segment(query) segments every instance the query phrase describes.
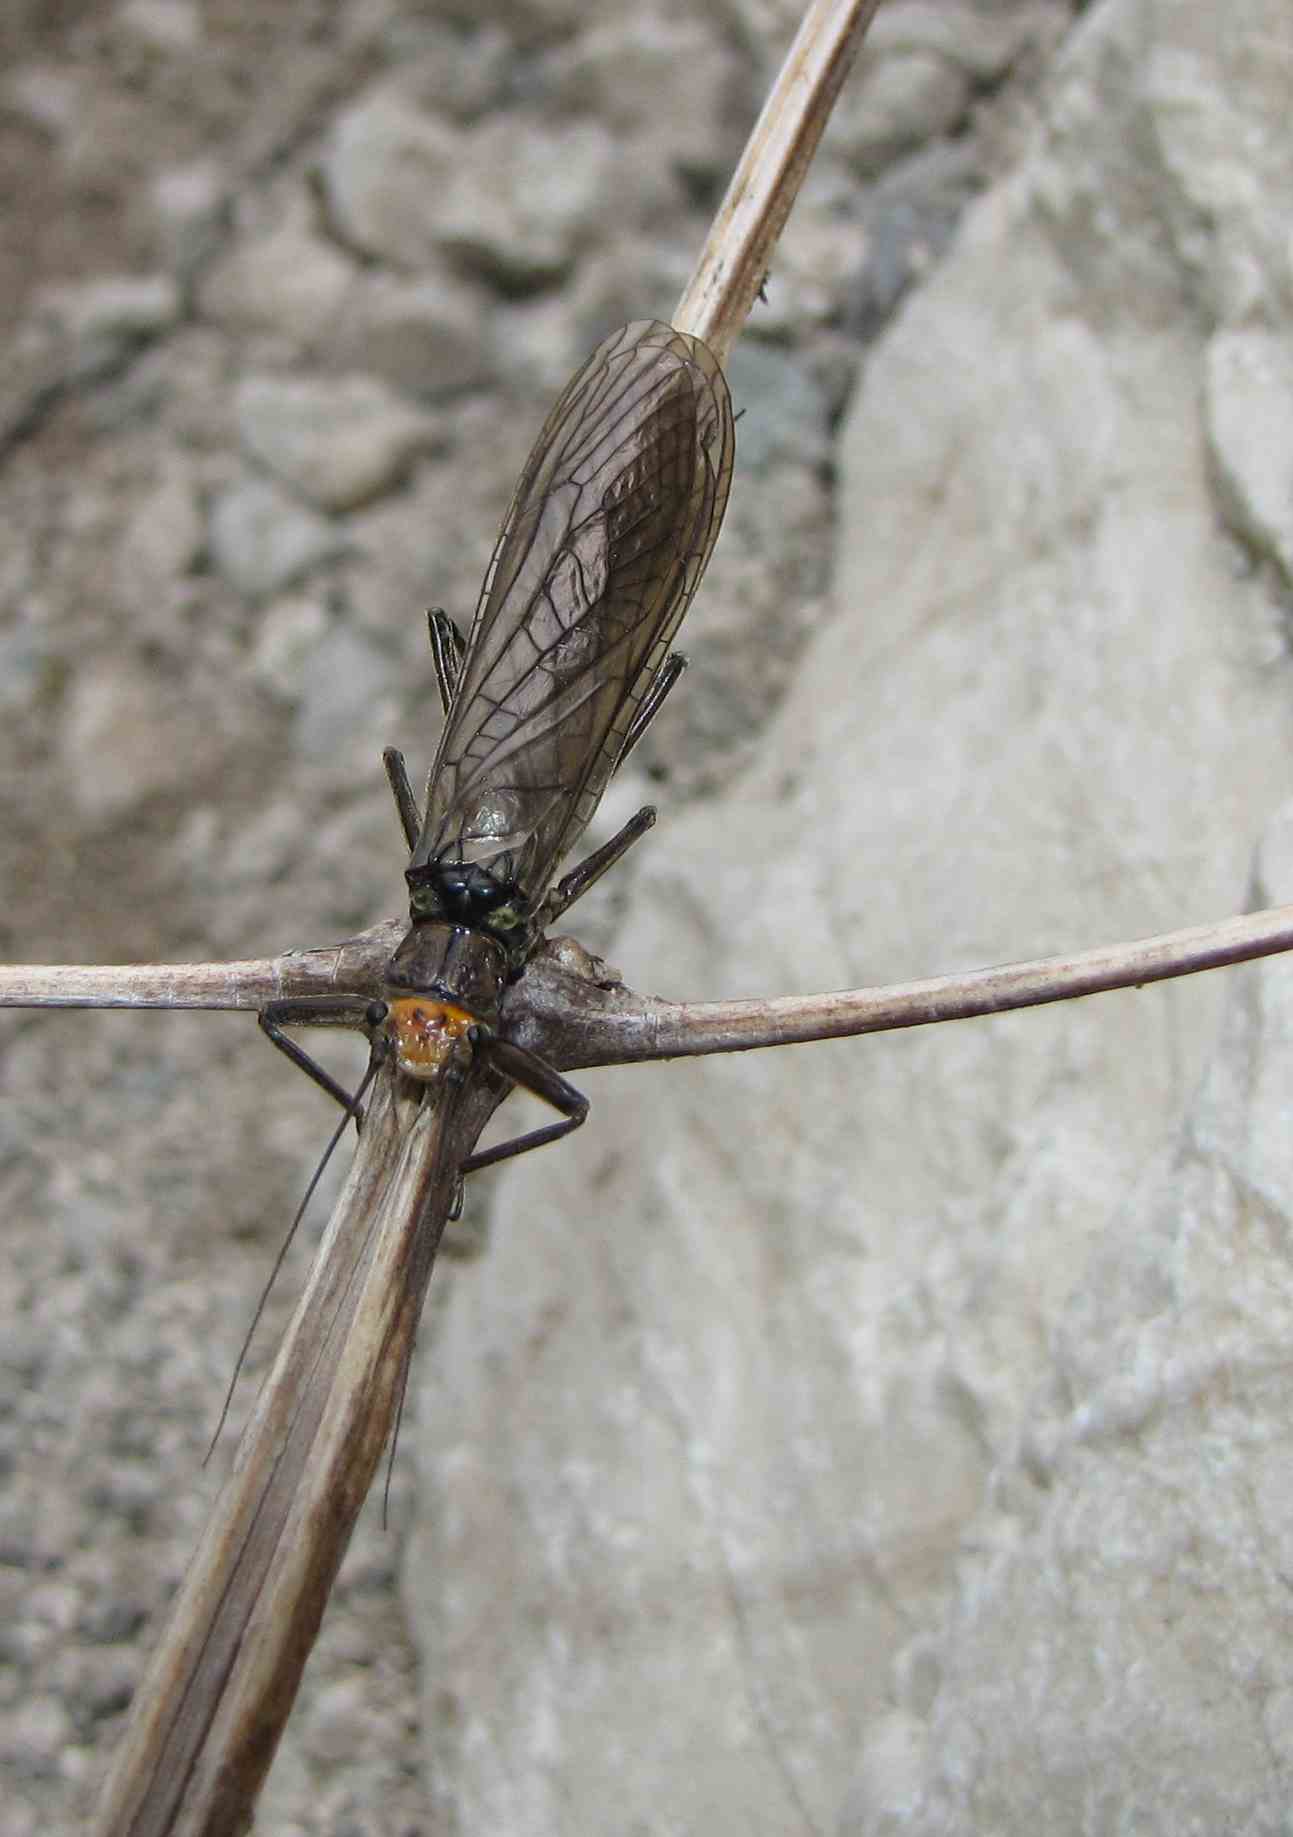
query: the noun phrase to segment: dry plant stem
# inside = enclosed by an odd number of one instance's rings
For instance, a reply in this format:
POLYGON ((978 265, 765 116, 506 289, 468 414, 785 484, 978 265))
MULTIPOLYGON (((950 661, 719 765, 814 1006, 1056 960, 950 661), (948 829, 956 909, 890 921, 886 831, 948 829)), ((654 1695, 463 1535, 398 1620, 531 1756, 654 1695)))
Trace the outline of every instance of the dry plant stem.
MULTIPOLYGON (((139 1690, 96 1826, 101 1837, 175 1832, 211 1837, 244 1831, 291 1705, 342 1554, 390 1430, 457 1169, 501 1093, 479 1075, 453 1100, 429 1101, 409 1120, 391 1074, 381 1073, 378 1096, 313 1279, 258 1404, 162 1641, 139 1690)), ((853 24, 845 36, 855 45, 878 0, 860 8, 814 5, 740 171, 774 176, 735 182, 681 311, 724 358, 752 301, 826 115, 847 69, 848 55, 826 29, 831 14, 853 24), (799 123, 780 150, 774 123, 788 112, 799 123), (809 54, 817 42, 836 48, 817 60, 809 54)), ((337 951, 258 966, 280 994, 329 986, 356 993, 371 985, 342 975, 361 966, 337 951)), ((133 1005, 184 1005, 182 972, 131 974, 133 1005)), ((226 966, 215 1006, 232 1007, 237 966, 226 966)))
POLYGON ((356 1159, 300 1303, 239 1446, 238 1454, 136 1697, 136 1708, 106 1788, 96 1829, 141 1837, 245 1830, 318 1629, 328 1594, 398 1410, 427 1282, 462 1156, 497 1098, 478 1081, 452 1103, 418 1103, 416 1087, 386 1070, 379 1074, 356 1159))
MULTIPOLYGON (((542 956, 533 963, 507 1003, 505 1031, 564 1070, 786 1045, 962 1019, 1090 995, 1210 970, 1293 950, 1293 906, 1284 906, 1118 945, 902 984, 808 996, 681 1004, 637 994, 617 983, 597 984, 595 960, 584 958, 582 970, 573 972, 542 956)), ((0 1006, 258 1009, 271 999, 339 990, 377 994, 384 965, 404 927, 391 921, 335 948, 227 965, 169 965, 98 967, 0 966, 0 1006)))
POLYGON ((378 992, 382 970, 408 925, 390 920, 340 945, 265 958, 221 963, 142 964, 109 966, 0 965, 0 1007, 257 1010, 280 997, 378 992))
MULTIPOLYGON (((774 248, 840 90, 880 0, 812 0, 749 140, 673 319, 676 328, 703 339, 724 364, 771 266, 774 248)), ((370 984, 345 980, 357 946, 376 933, 348 945, 254 962, 223 965, 53 966, 0 966, 0 1006, 256 1007, 283 995, 362 991, 370 984)))
MULTIPOLYGON (((244 1831, 288 1713, 342 1555, 391 1429, 457 1168, 502 1093, 480 1076, 450 1099, 421 1103, 386 1070, 379 1074, 355 1161, 307 1289, 242 1439, 235 1462, 137 1697, 96 1824, 100 1837, 244 1831)), ((572 974, 556 961, 537 961, 514 992, 508 1027, 564 1067, 729 1050, 901 1026, 1086 993, 1291 948, 1293 911, 1287 909, 1125 949, 852 995, 674 1008, 572 974)), ((724 362, 757 293, 822 127, 878 0, 849 4, 813 4, 748 147, 674 322, 705 340, 724 362)), ((337 948, 242 965, 0 971, 0 1005, 256 1008, 281 995, 376 991, 397 927, 385 927, 337 948)))
POLYGON ((672 318, 676 328, 702 339, 724 365, 770 269, 774 249, 842 85, 880 0, 814 0, 805 16, 726 193, 695 272, 672 318))
POLYGON ((596 992, 596 1021, 590 1019, 590 997, 573 995, 569 973, 560 978, 542 962, 536 964, 525 1001, 526 1025, 510 1029, 525 1045, 542 1038, 544 1053, 565 1069, 741 1051, 855 1036, 1001 1013, 1199 973, 1293 950, 1293 905, 1085 952, 875 988, 799 997, 674 1004, 616 989, 596 992))

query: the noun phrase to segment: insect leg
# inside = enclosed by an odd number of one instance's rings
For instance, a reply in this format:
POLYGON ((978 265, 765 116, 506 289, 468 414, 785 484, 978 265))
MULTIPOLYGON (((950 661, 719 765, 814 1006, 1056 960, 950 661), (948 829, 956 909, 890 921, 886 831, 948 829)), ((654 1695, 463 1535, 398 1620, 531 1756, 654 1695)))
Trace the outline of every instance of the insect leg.
POLYGON ((258 1015, 258 1023, 268 1039, 293 1063, 348 1112, 354 1113, 354 1097, 283 1030, 289 1026, 328 1026, 361 1030, 370 1034, 386 1018, 385 1004, 357 995, 348 996, 284 998, 267 1004, 258 1015))
MULTIPOLYGON (((432 609, 427 614, 436 677, 444 715, 448 715, 460 674, 466 647, 463 638, 452 621, 442 609, 432 609)), ((396 748, 386 748, 383 753, 383 761, 409 849, 415 848, 422 829, 422 815, 411 787, 403 754, 396 748)))
POLYGON ((485 1057, 490 1066, 562 1113, 561 1122, 541 1127, 509 1141, 472 1155, 463 1162, 460 1173, 464 1175, 532 1150, 565 1136, 584 1123, 589 1109, 588 1099, 539 1056, 516 1044, 502 1039, 484 1027, 474 1029, 474 1048, 485 1057))
POLYGON ((544 902, 538 915, 539 929, 544 929, 556 920, 610 868, 616 863, 632 844, 654 825, 657 813, 653 806, 643 806, 612 839, 595 851, 560 880, 544 902))
POLYGON ((444 714, 448 716, 460 675, 467 645, 451 619, 441 608, 430 609, 427 615, 436 676, 444 714))
POLYGON ((671 653, 666 659, 648 689, 628 729, 615 766, 616 772, 620 769, 659 711, 664 701, 688 666, 688 658, 678 653, 671 653))
POLYGON ((414 848, 421 833, 422 817, 409 780, 404 756, 398 748, 388 747, 383 750, 383 763, 406 841, 410 849, 414 848))

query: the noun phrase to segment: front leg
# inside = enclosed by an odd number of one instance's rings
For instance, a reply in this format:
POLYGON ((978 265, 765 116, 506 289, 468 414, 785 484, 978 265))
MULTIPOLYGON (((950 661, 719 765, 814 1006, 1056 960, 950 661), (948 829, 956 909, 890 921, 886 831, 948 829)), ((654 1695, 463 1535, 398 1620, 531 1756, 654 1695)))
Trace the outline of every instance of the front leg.
POLYGON ((357 996, 285 998, 268 1003, 258 1014, 258 1023, 270 1042, 359 1123, 360 1117, 355 1107, 356 1099, 283 1029, 294 1026, 324 1026, 364 1031, 372 1044, 387 1015, 386 1003, 357 996))
POLYGON ((481 1024, 472 1029, 473 1048, 490 1067, 561 1112, 563 1119, 467 1157, 459 1172, 466 1175, 557 1140, 581 1126, 588 1115, 589 1100, 538 1055, 515 1043, 506 1041, 481 1024))

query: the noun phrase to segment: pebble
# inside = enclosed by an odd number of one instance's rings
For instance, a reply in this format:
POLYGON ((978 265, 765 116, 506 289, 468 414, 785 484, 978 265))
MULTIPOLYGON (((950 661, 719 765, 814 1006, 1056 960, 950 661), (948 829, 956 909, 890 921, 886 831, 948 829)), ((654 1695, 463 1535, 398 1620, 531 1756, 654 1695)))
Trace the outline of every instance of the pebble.
POLYGON ((320 162, 319 175, 330 216, 337 233, 354 247, 404 270, 420 270, 435 252, 439 216, 444 196, 463 157, 460 135, 433 116, 420 111, 393 85, 382 86, 339 115, 320 162))
POLYGON ((137 1685, 142 1665, 142 1655, 136 1645, 123 1644, 88 1647, 67 1652, 58 1669, 65 1699, 74 1705, 80 1719, 96 1720, 117 1714, 127 1707, 137 1685))
POLYGON ((172 583, 191 570, 201 552, 204 532, 194 481, 185 463, 174 455, 154 490, 141 502, 126 525, 118 547, 116 566, 118 588, 125 602, 149 603, 165 597, 172 583))
POLYGON ((577 35, 546 66, 553 101, 565 110, 593 114, 617 131, 635 137, 635 161, 648 173, 666 174, 684 167, 689 173, 722 174, 732 157, 725 130, 729 109, 732 68, 717 27, 695 20, 633 15, 631 19, 609 20, 577 35))
POLYGON ((330 764, 348 748, 371 751, 371 735, 381 727, 374 719, 375 711, 392 692, 393 668, 389 656, 366 638, 343 625, 334 625, 303 662, 297 680, 299 707, 295 725, 295 744, 303 755, 330 764))
POLYGON ((339 360, 379 376, 404 394, 429 398, 483 385, 494 371, 490 316, 478 291, 443 273, 427 279, 408 280, 388 275, 367 276, 334 347, 339 360))
POLYGON ((799 356, 749 338, 733 351, 727 374, 734 397, 747 411, 740 428, 742 469, 754 475, 793 461, 810 465, 824 464, 828 449, 828 410, 826 400, 799 356))
POLYGON ((973 80, 965 69, 936 52, 914 49, 894 52, 863 68, 850 96, 850 104, 832 124, 832 148, 844 156, 858 173, 868 175, 881 171, 899 155, 939 135, 951 133, 963 123, 970 104, 973 80))
POLYGON ((191 0, 127 0, 115 10, 113 24, 157 52, 171 54, 193 50, 200 42, 203 34, 199 7, 191 0))
MULTIPOLYGON (((955 143, 942 143, 908 158, 873 187, 862 210, 859 224, 864 240, 864 259, 854 265, 857 275, 849 305, 849 322, 859 335, 870 339, 886 323, 907 291, 935 263, 949 243, 978 184, 971 150, 955 143)), ((834 298, 846 297, 848 290, 840 284, 834 298)))
POLYGON ((311 1751, 330 1767, 344 1766, 361 1757, 365 1746, 371 1739, 369 1725, 374 1714, 372 1679, 367 1671, 357 1669, 322 1686, 312 1706, 306 1738, 311 1751))
POLYGON ((334 245, 312 234, 299 213, 265 234, 238 242, 208 275, 199 292, 199 311, 230 330, 264 330, 283 335, 295 343, 308 345, 318 341, 335 320, 357 278, 357 265, 334 245))
POLYGON ((253 666, 257 679, 274 694, 286 700, 296 699, 303 665, 324 639, 329 627, 329 618, 324 606, 315 598, 301 593, 280 599, 267 610, 258 624, 253 666))
POLYGON ((5 1761, 13 1770, 13 1778, 52 1776, 57 1773, 60 1755, 70 1742, 73 1734, 72 1720, 62 1702, 50 1695, 31 1696, 7 1721, 5 1761))
POLYGON ((472 120, 504 104, 515 87, 516 46, 509 33, 498 24, 475 25, 468 31, 448 20, 428 17, 429 7, 416 17, 413 8, 405 8, 392 14, 383 32, 392 68, 399 70, 398 89, 417 109, 433 117, 472 120))
POLYGON ((61 728, 62 757, 74 804, 87 821, 103 823, 120 817, 154 795, 180 795, 177 787, 201 781, 215 769, 223 741, 218 733, 193 720, 191 712, 171 702, 154 672, 121 658, 96 656, 74 675, 64 706, 61 728))
POLYGON ((435 445, 435 424, 402 402, 387 386, 372 378, 355 374, 335 377, 260 375, 247 378, 237 390, 236 415, 243 448, 316 506, 331 511, 348 510, 378 497, 398 484, 415 456, 435 445))
POLYGON ((868 60, 915 52, 932 54, 961 69, 979 83, 999 81, 1028 38, 1037 32, 1040 24, 1027 7, 1006 8, 995 17, 962 0, 893 0, 879 12, 867 39, 864 57, 868 60))
POLYGON ((549 284, 568 271, 580 246, 605 217, 606 197, 616 195, 616 143, 607 128, 589 119, 575 122, 557 138, 548 124, 519 115, 510 118, 490 117, 467 135, 454 182, 436 210, 436 242, 463 264, 511 293, 549 284))
POLYGON ((161 248, 186 276, 212 251, 227 213, 230 181, 223 167, 215 159, 201 159, 157 173, 144 195, 149 225, 161 248))
POLYGON ((212 504, 208 530, 208 543, 212 562, 225 579, 249 600, 268 597, 295 582, 315 566, 337 554, 343 545, 341 533, 326 519, 298 502, 270 480, 252 479, 227 491, 212 504))
POLYGON ((56 139, 61 138, 75 120, 82 93, 81 81, 70 71, 50 64, 32 63, 15 67, 5 81, 3 92, 7 109, 56 139))
POLYGON ((70 347, 67 360, 72 373, 83 377, 119 360, 134 345, 158 334, 177 321, 181 309, 177 282, 169 274, 157 274, 105 276, 88 282, 53 286, 42 290, 36 299, 37 313, 52 321, 70 347))

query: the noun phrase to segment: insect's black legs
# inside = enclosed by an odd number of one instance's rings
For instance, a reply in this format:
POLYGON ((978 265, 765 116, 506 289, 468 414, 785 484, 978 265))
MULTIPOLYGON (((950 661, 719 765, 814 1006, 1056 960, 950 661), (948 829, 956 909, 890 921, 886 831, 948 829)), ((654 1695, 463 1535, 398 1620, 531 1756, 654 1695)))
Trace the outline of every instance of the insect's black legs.
POLYGON ((430 609, 427 615, 436 676, 444 714, 449 714, 466 650, 466 644, 454 623, 442 609, 430 609))
POLYGON ((659 711, 663 703, 688 666, 688 659, 679 653, 670 653, 650 685, 628 729, 614 768, 619 770, 659 711))
POLYGON ((348 996, 287 998, 269 1003, 258 1015, 259 1025, 269 1040, 347 1112, 355 1113, 353 1096, 284 1031, 284 1027, 314 1025, 357 1029, 370 1033, 386 1018, 386 1005, 358 995, 348 996))
POLYGON ((422 829, 422 817, 411 787, 403 754, 399 749, 388 747, 383 750, 383 763, 396 805, 402 829, 411 851, 416 845, 422 829))
POLYGON ((538 917, 543 929, 554 922, 610 868, 616 863, 632 844, 654 825, 656 814, 654 806, 645 806, 634 815, 611 840, 595 851, 559 881, 541 907, 538 917))
MULTIPOLYGON (((645 806, 634 815, 612 839, 580 863, 553 888, 537 915, 542 929, 554 922, 610 868, 614 865, 632 844, 655 823, 655 807, 645 806)), ((654 678, 627 731, 616 765, 617 771, 661 708, 664 701, 687 667, 687 659, 678 653, 670 653, 654 678)))
MULTIPOLYGON (((445 716, 449 713, 466 649, 465 642, 450 618, 442 609, 431 609, 427 615, 438 688, 445 716)), ((415 848, 422 829, 422 815, 411 787, 403 754, 394 747, 384 749, 383 762, 409 849, 415 848)))
MULTIPOLYGON (((499 1038, 491 1029, 479 1024, 473 1031, 473 1046, 492 1068, 561 1112, 562 1120, 466 1158, 459 1175, 470 1173, 551 1142, 579 1127, 587 1117, 589 1100, 545 1061, 522 1046, 499 1038)), ((269 1004, 258 1016, 260 1026, 273 1044, 359 1122, 356 1099, 283 1030, 288 1026, 317 1025, 355 1028, 372 1034, 386 1020, 387 1004, 356 996, 286 998, 269 1004)), ((460 1194, 454 1204, 460 1208, 460 1194)))
POLYGON ((555 1141, 582 1125, 588 1113, 588 1099, 541 1058, 517 1044, 503 1040, 488 1029, 480 1027, 474 1030, 475 1049, 491 1066, 562 1113, 561 1122, 538 1128, 512 1140, 472 1155, 463 1162, 459 1173, 465 1175, 555 1141))
MULTIPOLYGON (((611 840, 581 862, 555 886, 541 908, 541 923, 544 928, 554 922, 606 872, 656 821, 655 807, 643 806, 611 840)), ((687 659, 679 653, 670 653, 653 680, 628 729, 616 763, 617 771, 659 711, 663 703, 687 667, 687 659)))

